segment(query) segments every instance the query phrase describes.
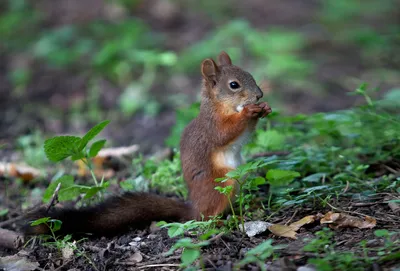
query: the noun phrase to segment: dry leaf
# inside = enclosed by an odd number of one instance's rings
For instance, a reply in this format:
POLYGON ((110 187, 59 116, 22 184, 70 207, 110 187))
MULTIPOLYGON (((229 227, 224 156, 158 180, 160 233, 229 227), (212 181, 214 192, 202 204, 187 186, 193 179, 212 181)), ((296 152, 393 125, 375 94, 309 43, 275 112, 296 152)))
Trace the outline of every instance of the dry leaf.
POLYGON ((317 215, 312 215, 304 217, 303 218, 297 221, 290 224, 289 227, 296 231, 302 227, 303 226, 307 224, 309 224, 314 222, 320 217, 317 215))
POLYGON ((131 262, 139 263, 140 262, 143 260, 143 257, 139 251, 136 252, 132 255, 130 256, 128 261, 131 262))
POLYGON ((20 164, 10 163, 1 163, 0 161, 0 176, 9 176, 22 179, 24 182, 28 182, 40 176, 41 174, 40 170, 37 169, 32 167, 20 164))
POLYGON ((399 214, 400 214, 400 205, 398 201, 397 201, 395 197, 391 196, 387 196, 383 199, 388 203, 389 208, 394 212, 392 213, 399 214))
POLYGON ((370 228, 374 228, 376 225, 376 221, 373 217, 366 216, 364 220, 344 213, 337 213, 329 212, 324 215, 324 216, 320 221, 321 224, 329 224, 329 226, 333 229, 344 228, 349 227, 353 227, 361 229, 370 228))
POLYGON ((274 234, 281 237, 286 237, 294 239, 297 239, 296 235, 296 231, 294 230, 289 226, 283 225, 275 224, 267 228, 270 231, 274 234))

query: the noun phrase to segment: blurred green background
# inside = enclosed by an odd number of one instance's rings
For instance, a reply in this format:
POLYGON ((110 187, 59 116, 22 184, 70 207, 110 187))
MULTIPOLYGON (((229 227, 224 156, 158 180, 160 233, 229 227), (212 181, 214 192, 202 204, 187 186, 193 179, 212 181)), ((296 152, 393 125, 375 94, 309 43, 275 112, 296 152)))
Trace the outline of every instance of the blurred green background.
POLYGON ((208 57, 216 57, 221 50, 227 51, 236 64, 251 72, 259 84, 269 84, 265 98, 275 110, 284 114, 307 113, 347 108, 364 101, 348 94, 365 81, 374 91, 373 95, 378 97, 389 91, 400 87, 400 0, 327 0, 323 1, 275 0, 218 1, 150 0, 2 0, 0 4, 0 117, 0 144, 13 144, 15 138, 24 135, 31 135, 30 140, 41 140, 44 136, 67 133, 82 134, 95 123, 105 119, 112 120, 105 136, 115 145, 139 143, 143 152, 154 152, 165 144, 175 146, 180 130, 197 112, 198 105, 190 106, 199 99, 201 77, 199 70, 200 61, 208 57))

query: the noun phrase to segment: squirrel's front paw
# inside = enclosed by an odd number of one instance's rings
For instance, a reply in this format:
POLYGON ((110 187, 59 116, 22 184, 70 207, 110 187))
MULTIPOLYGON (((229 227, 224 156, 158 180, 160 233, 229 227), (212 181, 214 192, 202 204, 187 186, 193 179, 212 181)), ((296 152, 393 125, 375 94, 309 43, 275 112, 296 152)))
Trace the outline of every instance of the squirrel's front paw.
POLYGON ((263 110, 263 109, 260 105, 254 104, 248 104, 250 105, 246 105, 243 110, 243 114, 248 118, 258 118, 260 114, 263 110))
POLYGON ((270 106, 265 102, 260 103, 259 105, 262 109, 262 113, 260 117, 263 118, 272 112, 272 110, 270 106))

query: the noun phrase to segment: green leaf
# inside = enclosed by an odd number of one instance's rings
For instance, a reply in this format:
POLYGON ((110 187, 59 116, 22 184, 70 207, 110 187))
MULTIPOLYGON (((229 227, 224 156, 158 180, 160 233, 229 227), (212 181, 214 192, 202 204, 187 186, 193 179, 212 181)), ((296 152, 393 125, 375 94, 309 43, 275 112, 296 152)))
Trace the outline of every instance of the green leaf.
POLYGON ((171 226, 168 230, 168 236, 171 238, 176 237, 180 235, 183 235, 184 231, 184 229, 182 227, 178 226, 171 226))
POLYGON ((71 160, 74 161, 79 160, 85 157, 84 152, 82 151, 80 151, 75 154, 71 156, 71 160))
POLYGON ((53 162, 57 162, 63 160, 68 157, 73 155, 77 152, 76 149, 78 144, 81 140, 81 138, 80 137, 72 136, 58 136, 49 139, 45 141, 44 146, 44 150, 46 155, 49 160, 53 162))
POLYGON ((48 221, 52 223, 51 226, 51 227, 54 232, 58 231, 61 227, 62 223, 62 221, 55 219, 51 219, 48 221))
POLYGON ((276 186, 282 186, 287 185, 294 180, 294 178, 301 176, 298 172, 294 171, 277 169, 271 169, 266 173, 266 178, 271 185, 276 186))
MULTIPOLYGON (((58 184, 61 183, 61 186, 60 191, 61 193, 61 190, 71 186, 74 184, 74 177, 69 175, 65 175, 63 176, 51 183, 45 191, 43 197, 43 202, 46 203, 50 200, 58 184)), ((59 200, 61 201, 60 197, 60 193, 59 195, 59 200)))
POLYGON ((385 229, 381 229, 379 230, 375 230, 374 232, 375 236, 380 237, 385 237, 389 236, 389 231, 385 229))
POLYGON ((9 209, 3 209, 1 210, 0 211, 0 217, 3 216, 5 216, 9 211, 9 209))
POLYGON ((100 186, 90 187, 88 191, 87 191, 85 196, 84 199, 89 199, 93 197, 94 195, 100 191, 104 190, 109 187, 110 182, 105 182, 100 186))
POLYGON ((79 145, 78 150, 83 150, 86 146, 90 140, 91 140, 101 132, 110 122, 111 121, 107 120, 96 125, 85 134, 82 139, 79 145))
POLYGON ((50 217, 43 217, 45 218, 41 218, 31 222, 30 226, 31 224, 31 226, 35 226, 46 223, 50 220, 50 217))
POLYGON ((258 186, 266 183, 266 182, 265 178, 259 176, 259 177, 254 178, 253 181, 252 180, 254 186, 258 186))
POLYGON ((196 249, 186 248, 185 248, 181 256, 182 263, 186 266, 187 266, 191 264, 197 259, 198 259, 200 255, 200 251, 196 249))
POLYGON ((78 185, 73 185, 63 189, 60 189, 59 194, 58 196, 60 201, 67 201, 72 200, 78 197, 80 194, 85 193, 89 190, 90 190, 90 187, 86 186, 78 185))
POLYGON ((106 142, 106 140, 99 140, 95 142, 94 142, 91 147, 89 151, 89 157, 91 157, 91 158, 96 156, 101 149, 102 149, 106 142))

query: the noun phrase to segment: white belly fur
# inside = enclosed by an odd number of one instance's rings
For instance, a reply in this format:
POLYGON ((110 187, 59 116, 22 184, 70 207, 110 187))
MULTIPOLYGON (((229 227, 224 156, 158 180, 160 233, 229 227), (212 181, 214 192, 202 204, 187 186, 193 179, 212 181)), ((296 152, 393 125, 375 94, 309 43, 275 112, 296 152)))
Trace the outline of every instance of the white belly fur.
POLYGON ((232 168, 236 168, 243 163, 243 159, 241 153, 242 146, 247 143, 248 140, 250 136, 250 132, 246 131, 238 138, 227 148, 220 154, 222 154, 224 163, 226 167, 232 168))

